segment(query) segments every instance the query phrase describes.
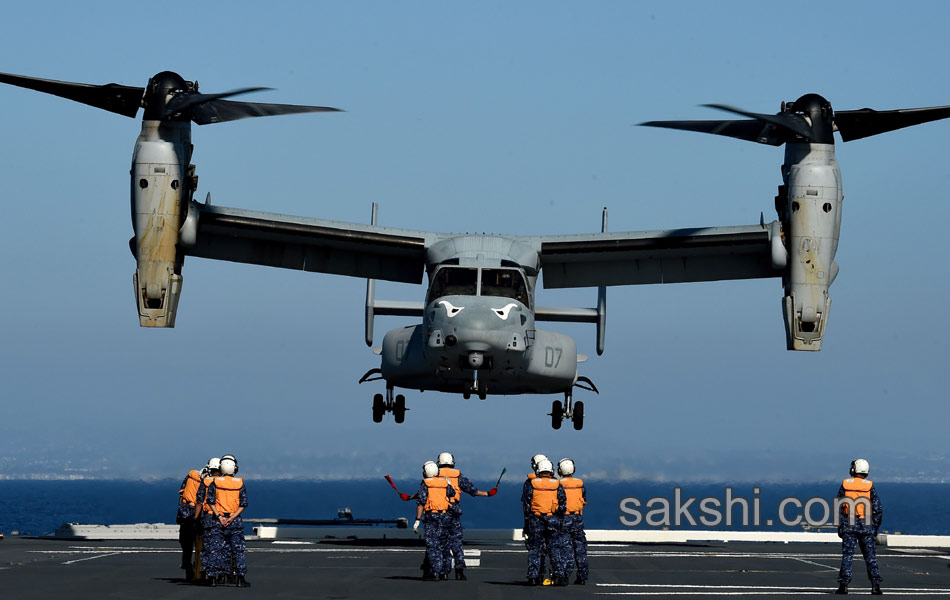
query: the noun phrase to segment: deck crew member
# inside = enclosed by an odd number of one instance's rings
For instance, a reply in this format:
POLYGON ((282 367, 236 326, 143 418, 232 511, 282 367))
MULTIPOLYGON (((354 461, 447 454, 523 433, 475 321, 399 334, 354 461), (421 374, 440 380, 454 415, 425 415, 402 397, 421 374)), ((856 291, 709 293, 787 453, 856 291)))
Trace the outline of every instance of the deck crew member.
POLYGON ((198 535, 194 571, 195 580, 208 581, 208 544, 211 534, 212 516, 211 507, 207 500, 207 488, 212 483, 214 478, 220 475, 220 458, 212 457, 208 462, 202 473, 201 481, 196 494, 195 528, 198 535))
POLYGON ((566 539, 565 547, 566 551, 565 564, 565 577, 569 578, 573 567, 576 566, 577 576, 574 583, 578 585, 585 585, 589 575, 589 566, 587 556, 587 541, 584 528, 583 515, 584 506, 587 502, 586 495, 586 488, 582 479, 574 477, 575 465, 572 459, 565 458, 558 462, 558 472, 560 484, 564 488, 566 499, 566 509, 563 524, 563 529, 566 539))
MULTIPOLYGON (((463 530, 461 522, 462 509, 461 504, 461 493, 458 493, 449 500, 449 518, 447 537, 448 543, 444 549, 442 570, 447 574, 451 567, 454 558, 455 580, 466 580, 463 544, 463 530)), ((497 493, 497 489, 493 488, 487 491, 479 491, 455 466, 454 456, 448 452, 443 452, 438 457, 439 476, 447 478, 451 486, 459 492, 464 492, 472 496, 493 496, 497 493)))
MULTIPOLYGON (((531 471, 527 476, 523 486, 521 498, 524 520, 522 534, 526 549, 529 545, 529 540, 528 523, 530 514, 529 507, 530 505, 527 500, 528 491, 531 486, 531 481, 537 477, 537 466, 539 461, 548 459, 545 455, 540 453, 533 456, 530 461, 531 471)), ((541 551, 542 558, 538 576, 539 580, 545 580, 545 561, 544 557, 548 557, 548 562, 553 566, 553 561, 550 560, 549 551, 546 543, 542 541, 543 545, 541 551)))
POLYGON ((842 539, 842 561, 838 578, 839 584, 836 594, 847 594, 849 584, 852 578, 852 562, 855 549, 860 546, 866 565, 868 577, 872 585, 872 594, 877 595, 882 594, 880 584, 882 580, 876 555, 875 537, 882 522, 883 508, 872 481, 866 478, 869 472, 869 462, 864 459, 857 459, 851 462, 849 478, 844 479, 837 495, 838 499, 848 500, 852 502, 840 501, 838 534, 842 539), (850 511, 853 505, 854 514, 850 511))
POLYGON ((247 506, 246 490, 242 479, 234 476, 238 470, 237 460, 231 455, 224 455, 221 460, 221 475, 214 478, 207 491, 207 499, 212 511, 211 530, 208 553, 209 561, 209 576, 214 575, 213 585, 226 583, 233 570, 237 587, 250 587, 250 583, 246 581, 245 542, 243 521, 240 516, 247 506))
POLYGON ((183 480, 179 492, 179 498, 176 521, 179 526, 179 543, 182 550, 181 568, 185 570, 185 578, 189 581, 194 579, 193 551, 196 543, 196 503, 197 493, 202 477, 198 470, 190 470, 183 480))
POLYGON ((555 585, 568 585, 563 559, 565 554, 562 518, 566 509, 566 497, 564 489, 554 477, 554 467, 548 459, 538 461, 536 477, 530 480, 530 486, 527 491, 525 510, 528 514, 528 564, 527 575, 529 585, 538 585, 542 582, 539 577, 543 555, 543 548, 546 543, 552 560, 553 580, 555 585))
POLYGON ((427 461, 423 466, 423 479, 416 494, 417 502, 416 519, 413 528, 413 533, 418 533, 421 520, 425 527, 426 552, 430 569, 423 574, 423 580, 447 579, 448 568, 443 565, 444 549, 448 543, 449 522, 451 518, 448 514, 450 499, 456 495, 455 490, 446 477, 439 477, 439 468, 435 462, 427 461))

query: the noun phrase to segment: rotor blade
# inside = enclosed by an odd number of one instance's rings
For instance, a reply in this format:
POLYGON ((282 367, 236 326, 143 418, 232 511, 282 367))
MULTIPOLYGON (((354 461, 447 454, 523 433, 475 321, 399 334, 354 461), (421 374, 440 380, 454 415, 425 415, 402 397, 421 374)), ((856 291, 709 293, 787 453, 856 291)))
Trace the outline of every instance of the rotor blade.
POLYGON ((766 123, 756 120, 713 120, 687 121, 651 121, 642 123, 638 125, 700 132, 719 135, 776 146, 783 144, 789 136, 770 123, 766 123))
POLYGON ((319 112, 343 112, 339 109, 330 107, 299 105, 257 103, 222 100, 210 100, 191 108, 191 118, 198 125, 229 121, 252 117, 319 112))
POLYGON ((4 73, 0 73, 0 83, 5 83, 57 96, 130 117, 134 117, 140 106, 145 88, 125 86, 113 83, 99 86, 87 84, 44 79, 4 73))
POLYGON ((252 92, 273 89, 264 87, 249 87, 216 94, 188 93, 179 94, 170 100, 166 106, 162 117, 167 117, 173 114, 182 112, 189 108, 214 100, 252 92))
POLYGON ((868 108, 846 111, 838 111, 834 113, 835 124, 844 141, 851 141, 907 127, 950 117, 950 106, 878 111, 868 108))
POLYGON ((717 109, 766 122, 787 130, 792 133, 811 141, 814 141, 814 135, 808 123, 801 116, 785 113, 781 113, 773 115, 747 112, 727 105, 715 104, 705 104, 704 106, 717 109))

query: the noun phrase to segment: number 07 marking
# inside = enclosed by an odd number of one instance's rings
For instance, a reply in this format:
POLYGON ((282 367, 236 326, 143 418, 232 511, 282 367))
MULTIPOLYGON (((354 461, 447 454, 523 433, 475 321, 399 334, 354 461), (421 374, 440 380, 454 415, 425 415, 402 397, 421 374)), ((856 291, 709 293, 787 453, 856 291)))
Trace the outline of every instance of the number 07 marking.
POLYGON ((559 364, 563 352, 561 347, 557 347, 545 346, 545 366, 548 367, 557 368, 559 364))

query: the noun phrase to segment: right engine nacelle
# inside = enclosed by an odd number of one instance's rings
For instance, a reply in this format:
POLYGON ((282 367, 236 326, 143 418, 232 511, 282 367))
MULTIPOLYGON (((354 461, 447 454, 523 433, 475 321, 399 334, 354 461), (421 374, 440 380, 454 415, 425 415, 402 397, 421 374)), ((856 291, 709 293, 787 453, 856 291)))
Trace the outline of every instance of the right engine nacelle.
POLYGON ((832 144, 788 143, 786 150, 786 182, 788 193, 786 215, 780 215, 786 225, 785 242, 789 256, 784 282, 783 310, 789 350, 820 351, 830 311, 831 300, 827 291, 838 273, 838 265, 834 261, 839 236, 842 200, 840 173, 832 144))

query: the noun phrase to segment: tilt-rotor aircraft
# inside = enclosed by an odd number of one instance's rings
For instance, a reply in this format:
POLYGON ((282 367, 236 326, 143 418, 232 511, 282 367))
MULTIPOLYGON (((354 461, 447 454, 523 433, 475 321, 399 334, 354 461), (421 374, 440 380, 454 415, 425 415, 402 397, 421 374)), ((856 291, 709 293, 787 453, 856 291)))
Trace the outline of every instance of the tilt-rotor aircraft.
POLYGON ((421 323, 389 331, 374 352, 381 357, 380 367, 370 369, 359 381, 385 381, 385 395, 376 393, 372 406, 373 421, 380 422, 388 411, 398 423, 405 419, 405 398, 395 388, 474 395, 563 394, 564 401, 554 400, 550 414, 555 430, 567 419, 581 430, 584 418, 583 401, 573 402, 573 387, 598 392, 592 381, 577 372, 583 360, 572 337, 536 327, 541 321, 596 323, 596 353, 604 353, 607 286, 781 277, 784 290, 782 305, 788 350, 820 351, 832 303, 828 291, 839 270, 835 258, 841 222, 842 186, 832 132, 849 141, 950 116, 950 106, 884 111, 865 109, 835 112, 827 100, 813 93, 783 104, 778 114, 756 114, 720 105, 708 105, 746 118, 738 120, 652 121, 642 125, 711 133, 785 148, 783 181, 775 198, 776 221, 751 225, 608 233, 605 209, 601 233, 541 236, 456 234, 398 229, 377 225, 375 204, 369 225, 214 206, 193 200, 197 179, 191 160, 191 121, 200 125, 249 117, 338 110, 326 107, 236 102, 224 98, 264 88, 246 88, 220 94, 199 94, 197 84, 168 71, 153 76, 145 89, 112 84, 99 86, 0 74, 0 81, 70 99, 131 117, 144 107, 142 131, 134 147, 131 175, 131 199, 134 236, 130 242, 138 266, 133 277, 136 308, 142 327, 174 327, 182 282, 181 270, 186 256, 367 278, 365 341, 372 347, 375 315, 393 315, 421 318, 421 323), (545 288, 598 288, 595 308, 537 307, 535 295, 541 273, 545 288), (428 276, 426 296, 422 302, 379 301, 374 297, 375 280, 420 284, 428 276))

